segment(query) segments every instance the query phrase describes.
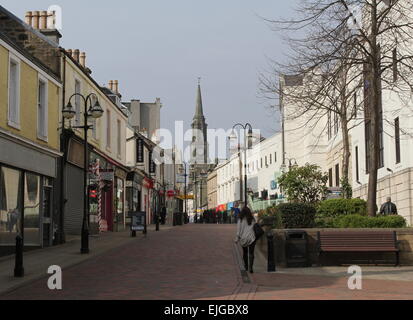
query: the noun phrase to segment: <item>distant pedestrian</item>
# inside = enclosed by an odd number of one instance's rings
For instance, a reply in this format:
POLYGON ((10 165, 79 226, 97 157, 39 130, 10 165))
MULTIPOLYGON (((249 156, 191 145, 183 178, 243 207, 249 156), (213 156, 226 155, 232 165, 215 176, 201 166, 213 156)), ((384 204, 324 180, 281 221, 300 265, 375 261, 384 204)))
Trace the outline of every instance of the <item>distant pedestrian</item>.
POLYGON ((161 214, 160 212, 161 218, 161 224, 164 225, 166 224, 166 219, 167 211, 165 206, 163 206, 161 210, 161 214))
POLYGON ((255 248, 256 244, 256 239, 254 230, 254 226, 256 222, 253 216, 251 211, 248 207, 244 207, 239 216, 237 227, 236 243, 238 243, 242 246, 243 250, 243 257, 245 269, 251 273, 253 273, 254 255, 255 248))
POLYGON ((237 202, 234 207, 233 210, 234 223, 238 223, 238 219, 241 211, 239 208, 239 203, 237 202))
POLYGON ((397 207, 392 201, 391 197, 387 197, 387 202, 382 205, 380 212, 381 215, 398 215, 398 212, 397 207))

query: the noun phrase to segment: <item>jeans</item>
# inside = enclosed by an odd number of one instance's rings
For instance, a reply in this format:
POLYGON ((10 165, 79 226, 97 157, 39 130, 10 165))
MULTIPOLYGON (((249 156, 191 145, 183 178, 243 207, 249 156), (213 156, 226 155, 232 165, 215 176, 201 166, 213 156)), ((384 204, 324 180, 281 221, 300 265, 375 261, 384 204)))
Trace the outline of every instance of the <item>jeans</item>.
POLYGON ((253 270, 254 258, 254 254, 256 243, 256 241, 247 247, 243 247, 243 257, 245 269, 248 271, 252 271, 253 270))

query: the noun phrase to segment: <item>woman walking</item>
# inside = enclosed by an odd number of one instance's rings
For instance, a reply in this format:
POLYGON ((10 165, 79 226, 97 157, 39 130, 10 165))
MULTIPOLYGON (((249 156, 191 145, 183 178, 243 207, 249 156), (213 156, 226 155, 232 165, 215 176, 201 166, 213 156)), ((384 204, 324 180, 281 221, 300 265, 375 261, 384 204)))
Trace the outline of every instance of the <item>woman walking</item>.
POLYGON ((256 243, 256 239, 254 230, 255 220, 250 209, 248 207, 244 207, 240 214, 238 218, 236 243, 238 243, 242 246, 243 250, 243 257, 245 269, 251 273, 253 273, 254 254, 256 243))

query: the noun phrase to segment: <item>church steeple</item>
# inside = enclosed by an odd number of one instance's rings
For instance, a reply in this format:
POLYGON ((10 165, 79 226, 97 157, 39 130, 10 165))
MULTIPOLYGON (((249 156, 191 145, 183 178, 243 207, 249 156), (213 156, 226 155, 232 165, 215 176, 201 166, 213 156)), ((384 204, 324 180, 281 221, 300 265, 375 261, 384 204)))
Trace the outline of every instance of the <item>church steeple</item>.
POLYGON ((202 96, 201 90, 200 77, 198 80, 198 89, 196 103, 196 109, 195 113, 194 120, 198 120, 205 121, 205 118, 203 113, 202 96))
POLYGON ((198 78, 198 85, 197 92, 195 113, 192 124, 193 134, 193 139, 191 145, 191 159, 193 164, 208 164, 208 153, 207 130, 207 125, 205 119, 203 111, 202 94, 201 89, 200 78, 198 78))

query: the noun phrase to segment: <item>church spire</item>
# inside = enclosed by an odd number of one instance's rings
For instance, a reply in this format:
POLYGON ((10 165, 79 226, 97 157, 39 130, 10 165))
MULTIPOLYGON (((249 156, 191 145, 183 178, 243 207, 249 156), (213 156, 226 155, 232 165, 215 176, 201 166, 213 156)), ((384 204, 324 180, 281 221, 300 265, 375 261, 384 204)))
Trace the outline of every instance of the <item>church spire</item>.
POLYGON ((198 88, 196 104, 196 110, 195 114, 194 119, 204 120, 203 107, 202 102, 201 83, 201 78, 198 78, 198 88))

